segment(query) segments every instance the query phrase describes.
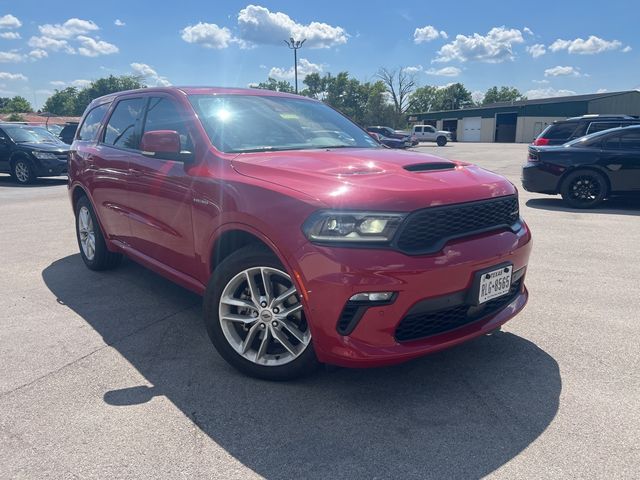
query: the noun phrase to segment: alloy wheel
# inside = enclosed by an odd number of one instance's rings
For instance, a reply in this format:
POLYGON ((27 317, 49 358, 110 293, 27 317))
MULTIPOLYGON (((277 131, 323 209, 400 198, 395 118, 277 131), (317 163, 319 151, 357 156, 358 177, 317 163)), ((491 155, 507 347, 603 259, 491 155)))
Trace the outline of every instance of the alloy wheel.
POLYGON ((28 165, 22 161, 18 161, 15 165, 14 170, 16 177, 20 183, 27 183, 30 178, 30 173, 28 165))
POLYGON ((590 175, 582 175, 575 178, 569 187, 569 192, 572 198, 577 201, 587 203, 595 201, 601 193, 601 186, 597 179, 590 175))
POLYGON ((311 340, 311 335, 297 291, 289 275, 278 269, 270 267, 254 267, 243 270, 233 277, 224 288, 219 303, 219 319, 224 336, 231 347, 241 356, 255 364, 267 366, 277 366, 286 364, 296 359, 305 351, 311 340))
POLYGON ((79 209, 78 218, 78 229, 81 247, 86 258, 91 261, 95 258, 95 232, 92 218, 87 206, 83 206, 79 209))

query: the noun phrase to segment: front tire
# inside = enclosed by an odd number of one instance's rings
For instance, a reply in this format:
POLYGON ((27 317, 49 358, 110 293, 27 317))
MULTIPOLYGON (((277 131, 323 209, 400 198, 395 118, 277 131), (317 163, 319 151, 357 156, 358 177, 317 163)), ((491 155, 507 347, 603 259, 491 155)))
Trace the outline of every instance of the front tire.
POLYGON ((319 366, 311 340, 311 332, 295 285, 275 255, 267 249, 249 245, 233 253, 216 268, 209 282, 204 298, 204 320, 209 337, 219 354, 231 365, 246 375, 267 380, 288 380, 313 373, 319 366))
POLYGON ((441 147, 445 146, 447 143, 447 138, 442 136, 437 138, 437 145, 441 147))
POLYGON ((35 180, 35 175, 33 169, 30 164, 28 160, 24 158, 17 158, 13 163, 11 171, 11 175, 15 178, 16 182, 21 185, 27 185, 31 183, 35 180))
POLYGON ((583 209, 595 207, 604 201, 608 193, 608 185, 604 176, 596 171, 588 170, 579 170, 569 173, 562 183, 561 190, 561 194, 563 199, 570 207, 583 209))
POLYGON ((76 233, 81 256, 85 264, 89 269, 98 271, 112 269, 118 266, 123 256, 118 253, 110 252, 107 248, 105 239, 90 202, 86 196, 82 196, 78 201, 76 205, 76 233))

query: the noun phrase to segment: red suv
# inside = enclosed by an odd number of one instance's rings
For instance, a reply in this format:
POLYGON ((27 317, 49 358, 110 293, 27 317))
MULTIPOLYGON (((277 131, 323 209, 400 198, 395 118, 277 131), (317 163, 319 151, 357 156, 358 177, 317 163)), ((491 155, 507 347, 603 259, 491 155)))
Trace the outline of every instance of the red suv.
POLYGON ((100 270, 116 267, 123 254, 204 297, 204 319, 209 336, 222 357, 246 374, 269 379, 286 379, 311 372, 321 363, 364 368, 398 363, 452 346, 495 330, 525 307, 528 294, 523 282, 531 246, 529 229, 519 215, 517 189, 505 178, 472 165, 416 153, 385 149, 351 121, 321 102, 297 96, 262 90, 207 88, 150 88, 99 97, 87 108, 71 148, 69 163, 69 189, 75 215, 80 254, 89 269, 100 270))

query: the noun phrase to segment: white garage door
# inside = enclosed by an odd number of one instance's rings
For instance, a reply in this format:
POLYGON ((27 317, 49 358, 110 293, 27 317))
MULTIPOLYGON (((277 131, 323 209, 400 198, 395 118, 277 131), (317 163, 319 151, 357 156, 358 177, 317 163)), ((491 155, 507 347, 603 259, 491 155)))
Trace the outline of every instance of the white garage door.
POLYGON ((466 142, 479 142, 481 138, 481 117, 470 117, 463 119, 463 135, 462 140, 466 142))

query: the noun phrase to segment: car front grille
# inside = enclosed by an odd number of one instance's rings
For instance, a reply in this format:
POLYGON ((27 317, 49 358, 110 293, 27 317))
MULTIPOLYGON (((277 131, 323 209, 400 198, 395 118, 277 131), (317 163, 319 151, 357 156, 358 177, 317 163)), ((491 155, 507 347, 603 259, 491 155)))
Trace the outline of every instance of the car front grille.
POLYGON ((519 217, 518 199, 516 195, 511 195, 494 199, 422 209, 410 214, 399 231, 396 243, 398 249, 409 254, 418 254, 433 253, 439 251, 447 241, 453 239, 502 228, 509 228, 517 222, 519 217))
POLYGON ((410 313, 403 318, 396 329, 395 338, 400 342, 412 341, 447 332, 490 316, 500 311, 515 299, 520 291, 523 280, 521 276, 518 280, 512 282, 510 290, 507 295, 489 301, 479 306, 473 306, 466 303, 459 304, 451 307, 429 312, 410 313))

